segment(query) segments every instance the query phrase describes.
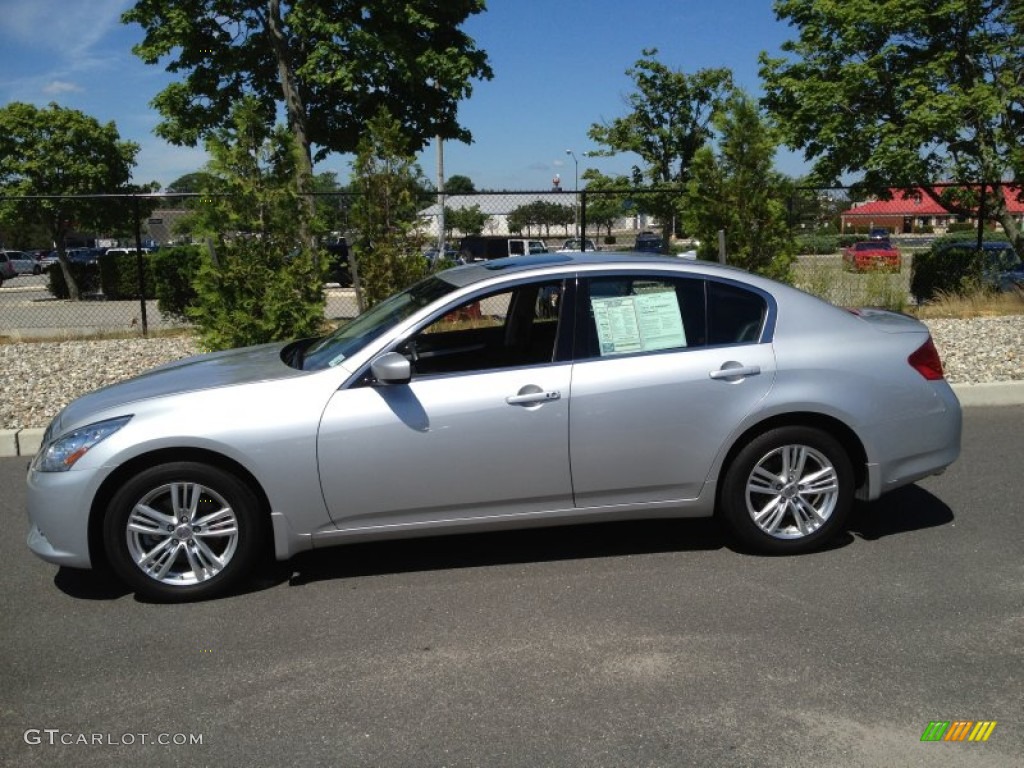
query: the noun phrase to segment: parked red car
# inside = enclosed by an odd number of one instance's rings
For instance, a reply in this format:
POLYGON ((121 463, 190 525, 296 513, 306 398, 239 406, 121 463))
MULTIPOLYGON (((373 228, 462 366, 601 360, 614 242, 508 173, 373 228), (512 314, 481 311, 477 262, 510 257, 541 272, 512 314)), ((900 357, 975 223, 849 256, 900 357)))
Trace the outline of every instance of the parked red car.
POLYGON ((882 270, 896 272, 901 271, 902 261, 900 251, 889 240, 868 240, 854 243, 842 250, 845 268, 856 271, 882 270))

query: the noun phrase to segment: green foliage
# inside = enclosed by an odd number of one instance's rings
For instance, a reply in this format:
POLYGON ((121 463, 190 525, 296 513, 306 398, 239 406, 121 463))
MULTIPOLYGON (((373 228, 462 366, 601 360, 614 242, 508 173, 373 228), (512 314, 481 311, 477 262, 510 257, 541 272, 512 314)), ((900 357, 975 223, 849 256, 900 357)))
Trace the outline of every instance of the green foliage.
POLYGON ((525 229, 528 235, 532 235, 535 226, 540 234, 542 230, 545 236, 550 235, 550 227, 555 226, 563 227, 563 233, 567 235, 570 227, 574 224, 576 214, 572 206, 541 200, 525 205, 519 206, 511 211, 507 218, 509 231, 515 233, 522 233, 525 229))
POLYGON ((611 234, 612 228, 618 220, 625 215, 630 204, 624 191, 631 186, 630 180, 623 176, 612 177, 606 176, 596 169, 588 169, 581 175, 586 183, 586 221, 588 228, 593 226, 606 231, 606 243, 611 234))
POLYGON ((357 259, 359 282, 360 305, 369 307, 416 282, 428 273, 428 263, 421 253, 426 242, 417 229, 421 172, 417 165, 401 123, 384 109, 369 122, 359 146, 353 168, 352 188, 357 194, 351 210, 351 222, 359 233, 352 246, 357 259))
POLYGON ((997 187, 986 199, 987 218, 1001 223, 1020 253, 1024 253, 1020 227, 1010 214, 1000 187, 1005 184, 1020 185, 1024 177, 1024 120, 1020 119, 1024 93, 1020 54, 1024 47, 1024 7, 1019 0, 943 0, 902 0, 898 2, 836 2, 832 0, 776 0, 777 18, 792 25, 799 37, 782 45, 786 58, 761 57, 761 73, 765 83, 765 103, 784 131, 787 144, 815 160, 815 176, 827 182, 852 173, 863 173, 864 187, 878 193, 895 186, 917 186, 955 213, 973 215, 981 181, 997 187), (961 189, 937 188, 934 182, 951 178, 970 186, 961 189))
POLYGON ((624 152, 634 153, 642 159, 646 168, 633 167, 633 185, 640 186, 646 178, 653 194, 637 197, 638 210, 654 215, 662 224, 664 241, 669 242, 676 206, 684 185, 691 177, 691 167, 697 152, 713 137, 712 122, 733 89, 732 73, 727 69, 702 69, 691 75, 670 68, 656 59, 658 49, 643 49, 642 56, 627 73, 633 80, 636 89, 627 97, 630 113, 605 124, 593 124, 587 133, 591 139, 606 148, 593 154, 608 156, 624 152))
POLYGON ((688 231, 703 242, 698 253, 705 258, 715 258, 718 230, 725 230, 729 263, 776 279, 790 280, 796 248, 788 223, 787 204, 792 191, 788 182, 772 168, 778 144, 776 135, 759 113, 755 102, 744 94, 736 94, 730 101, 728 110, 716 117, 716 125, 721 135, 717 156, 709 147, 702 148, 695 157, 692 176, 688 184, 683 215, 688 231))
POLYGON ((445 194, 451 195, 464 194, 471 194, 477 191, 473 182, 469 177, 456 174, 448 178, 444 183, 444 188, 445 194))
POLYGON ((445 228, 449 234, 456 230, 463 235, 480 235, 491 217, 480 209, 479 204, 455 209, 445 208, 445 228))
POLYGON ((951 234, 958 233, 972 232, 977 232, 977 225, 970 222, 952 222, 947 227, 947 232, 951 234))
MULTIPOLYGON (((75 228, 112 232, 132 218, 131 201, 93 198, 29 199, 29 195, 84 195, 119 191, 130 192, 129 181, 139 148, 137 144, 121 140, 114 122, 103 124, 79 111, 52 104, 43 110, 26 103, 14 102, 0 108, 0 190, 9 197, 0 202, 0 224, 42 227, 62 252, 66 235, 75 228)), ((88 288, 77 285, 75 272, 63 263, 50 272, 63 271, 63 289, 72 300, 88 288)))
POLYGON ((384 107, 403 121, 417 150, 434 135, 469 141, 469 132, 457 125, 457 104, 471 94, 471 80, 491 78, 487 57, 459 27, 470 16, 484 11, 483 0, 379 0, 369 3, 346 0, 294 0, 277 4, 259 0, 138 0, 121 18, 126 23, 140 25, 146 36, 133 50, 146 64, 160 64, 183 78, 166 87, 153 102, 165 120, 157 126, 157 134, 175 144, 194 145, 230 121, 233 105, 250 96, 259 106, 264 124, 273 125, 278 105, 283 106, 301 152, 315 146, 318 157, 355 151, 367 120, 384 107))
POLYGON ((78 299, 83 295, 99 292, 100 284, 99 268, 95 265, 69 261, 66 272, 55 265, 47 271, 48 283, 48 292, 57 299, 66 300, 72 297, 69 288, 65 275, 67 270, 71 274, 78 291, 78 299))
POLYGON ((227 233, 251 233, 291 237, 298 241, 302 222, 308 211, 300 204, 293 184, 297 155, 292 137, 285 128, 268 126, 262 122, 259 106, 251 99, 242 99, 233 110, 230 124, 219 129, 205 142, 210 158, 202 174, 197 175, 200 197, 189 200, 189 214, 177 222, 185 231, 217 238, 227 233))
POLYGON ((218 350, 291 339, 321 335, 324 329, 324 300, 321 270, 311 253, 306 251, 289 253, 287 244, 271 239, 246 238, 218 247, 215 262, 207 256, 202 260, 194 284, 196 295, 194 305, 186 308, 186 316, 196 324, 200 343, 209 350, 218 350))
POLYGON ((919 302, 925 302, 942 294, 952 296, 966 296, 983 290, 988 259, 983 252, 961 248, 950 249, 945 247, 952 243, 976 243, 976 235, 964 233, 936 239, 928 251, 914 256, 911 274, 910 291, 919 302))
POLYGON ((802 234, 795 237, 796 252, 800 254, 809 255, 824 255, 837 253, 840 249, 838 236, 829 234, 802 234))
MULTIPOLYGON (((138 260, 135 252, 127 255, 104 254, 100 256, 98 262, 100 281, 104 295, 113 300, 139 298, 138 271, 138 260)), ((156 296, 154 274, 150 254, 143 254, 142 261, 146 296, 147 300, 156 296)))
POLYGON ((153 277, 154 290, 158 303, 158 309, 162 315, 183 322, 188 320, 188 307, 195 305, 197 297, 195 285, 203 260, 205 249, 198 246, 179 246, 171 248, 162 248, 150 255, 153 277))

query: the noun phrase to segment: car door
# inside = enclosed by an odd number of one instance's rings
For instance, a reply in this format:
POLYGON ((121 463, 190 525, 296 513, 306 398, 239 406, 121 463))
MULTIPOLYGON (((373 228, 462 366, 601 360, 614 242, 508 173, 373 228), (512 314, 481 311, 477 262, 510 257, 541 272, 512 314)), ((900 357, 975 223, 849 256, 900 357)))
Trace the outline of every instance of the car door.
POLYGON ((772 313, 769 297, 729 284, 688 277, 679 278, 644 275, 597 276, 583 285, 578 299, 577 326, 578 359, 573 373, 570 436, 572 472, 576 506, 585 507, 692 499, 699 496, 718 451, 739 422, 762 400, 773 384, 775 363, 770 337, 772 313))
POLYGON ((568 422, 571 361, 558 350, 569 347, 572 339, 560 339, 561 321, 544 310, 542 299, 563 288, 561 281, 546 280, 483 296, 450 308, 395 348, 413 360, 413 378, 406 384, 380 385, 366 378, 334 394, 322 418, 318 450, 323 491, 331 516, 340 528, 354 529, 384 526, 415 526, 430 523, 498 522, 573 506, 569 465, 568 422))

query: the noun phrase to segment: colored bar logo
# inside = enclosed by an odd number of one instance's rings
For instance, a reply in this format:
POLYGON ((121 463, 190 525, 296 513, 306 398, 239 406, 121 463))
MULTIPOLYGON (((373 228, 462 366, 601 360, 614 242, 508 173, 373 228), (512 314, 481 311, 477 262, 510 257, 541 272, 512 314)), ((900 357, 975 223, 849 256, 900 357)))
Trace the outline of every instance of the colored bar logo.
POLYGON ((988 740, 997 724, 997 721, 930 721, 920 738, 921 742, 952 741, 960 741, 983 742, 988 740))

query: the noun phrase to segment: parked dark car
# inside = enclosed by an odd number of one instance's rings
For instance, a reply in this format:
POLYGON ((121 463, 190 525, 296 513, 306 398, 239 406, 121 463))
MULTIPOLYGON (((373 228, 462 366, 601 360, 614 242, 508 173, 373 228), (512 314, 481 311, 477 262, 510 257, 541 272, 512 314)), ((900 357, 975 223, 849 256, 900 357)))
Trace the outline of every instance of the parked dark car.
MULTIPOLYGON (((1024 288, 1024 263, 1008 241, 984 241, 981 246, 985 256, 984 278, 987 283, 998 290, 1005 291, 1024 288)), ((939 252, 948 253, 961 253, 965 256, 974 253, 978 248, 975 240, 950 243, 939 247, 939 252)))
POLYGON ((638 234, 635 239, 634 248, 635 251, 655 253, 660 253, 663 249, 662 239, 656 233, 645 231, 638 234))

